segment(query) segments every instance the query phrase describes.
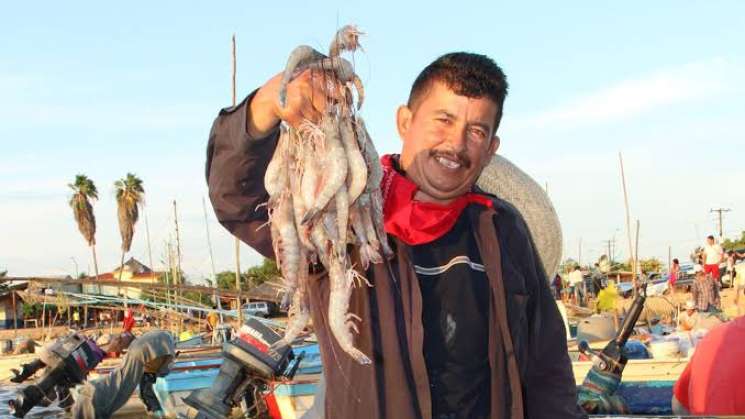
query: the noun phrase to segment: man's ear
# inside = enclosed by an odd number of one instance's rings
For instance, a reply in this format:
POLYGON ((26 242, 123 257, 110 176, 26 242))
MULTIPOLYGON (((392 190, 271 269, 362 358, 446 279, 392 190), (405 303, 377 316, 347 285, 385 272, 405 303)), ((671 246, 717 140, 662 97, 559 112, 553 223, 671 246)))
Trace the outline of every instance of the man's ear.
POLYGON ((411 110, 407 105, 402 105, 397 108, 396 118, 397 128, 400 139, 403 141, 410 127, 411 121, 413 115, 411 110))
POLYGON ((498 149, 500 145, 500 140, 499 136, 495 135, 492 137, 492 141, 489 147, 489 155, 491 155, 495 154, 498 149))

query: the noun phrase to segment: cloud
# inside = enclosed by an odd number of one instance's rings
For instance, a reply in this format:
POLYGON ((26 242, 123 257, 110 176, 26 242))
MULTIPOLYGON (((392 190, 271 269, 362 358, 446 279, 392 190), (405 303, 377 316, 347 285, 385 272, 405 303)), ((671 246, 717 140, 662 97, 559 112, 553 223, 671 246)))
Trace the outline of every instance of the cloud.
POLYGON ((730 88, 734 66, 721 58, 707 61, 688 64, 681 66, 656 71, 641 77, 625 80, 593 92, 578 97, 567 102, 533 115, 513 118, 509 127, 514 130, 529 128, 561 128, 629 119, 665 106, 715 96, 730 88))

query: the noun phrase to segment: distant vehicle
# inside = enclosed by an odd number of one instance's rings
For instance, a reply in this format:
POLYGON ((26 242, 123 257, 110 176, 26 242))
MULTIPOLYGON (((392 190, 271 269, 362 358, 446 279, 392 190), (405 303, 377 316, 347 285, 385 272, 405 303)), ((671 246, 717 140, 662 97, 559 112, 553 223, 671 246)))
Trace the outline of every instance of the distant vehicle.
POLYGON ((278 309, 275 303, 271 302, 259 301, 257 302, 251 302, 243 305, 242 309, 244 313, 248 315, 261 317, 266 318, 270 317, 278 312, 278 309))

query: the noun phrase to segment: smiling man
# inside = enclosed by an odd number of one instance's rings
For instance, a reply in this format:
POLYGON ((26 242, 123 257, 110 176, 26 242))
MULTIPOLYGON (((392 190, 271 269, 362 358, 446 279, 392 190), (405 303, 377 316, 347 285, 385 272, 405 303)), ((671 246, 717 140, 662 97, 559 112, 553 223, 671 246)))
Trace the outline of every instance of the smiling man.
MULTIPOLYGON (((355 288, 349 310, 363 319, 354 344, 374 361, 371 365, 359 365, 340 348, 330 334, 325 313, 328 304, 329 282, 322 274, 312 278, 310 288, 313 322, 321 349, 326 385, 325 418, 573 418, 583 416, 576 403, 575 384, 567 351, 564 327, 528 230, 520 214, 506 202, 475 189, 474 183, 499 146, 498 129, 508 82, 500 68, 487 56, 456 52, 442 56, 425 68, 413 84, 407 105, 399 107, 395 120, 403 145, 400 155, 383 156, 384 225, 395 254, 391 260, 370 266, 365 275, 373 286, 355 288)), ((266 257, 274 257, 267 229, 257 230, 268 218, 260 204, 268 201, 262 178, 276 145, 280 119, 296 126, 302 119, 318 120, 324 110, 326 97, 320 78, 305 72, 291 82, 287 90, 287 107, 281 108, 277 100, 281 74, 277 75, 235 107, 221 110, 210 135, 207 157, 207 179, 216 216, 226 228, 266 257)))

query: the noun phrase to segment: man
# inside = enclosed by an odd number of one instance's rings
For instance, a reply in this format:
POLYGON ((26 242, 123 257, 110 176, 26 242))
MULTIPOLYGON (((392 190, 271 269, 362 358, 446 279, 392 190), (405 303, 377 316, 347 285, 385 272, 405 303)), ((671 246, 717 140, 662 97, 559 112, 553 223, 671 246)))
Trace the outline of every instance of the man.
MULTIPOLYGON (((476 192, 473 184, 500 144, 496 133, 508 87, 502 70, 487 56, 457 52, 441 57, 424 69, 414 83, 407 104, 399 107, 396 116, 397 129, 403 143, 401 155, 384 157, 388 174, 416 191, 397 202, 402 212, 416 214, 418 221, 430 221, 435 207, 448 223, 427 223, 434 238, 420 242, 423 235, 410 220, 386 218, 385 224, 395 255, 392 260, 370 266, 365 275, 373 287, 355 287, 348 310, 363 318, 354 345, 373 359, 373 365, 361 365, 346 355, 331 336, 326 317, 329 289, 329 279, 322 275, 311 278, 309 288, 313 324, 320 345, 326 385, 325 410, 326 418, 572 418, 582 416, 576 404, 576 390, 566 346, 565 330, 525 223, 513 207, 499 199, 476 192)), ((268 229, 256 230, 267 221, 263 176, 276 145, 280 118, 295 126, 305 119, 317 121, 325 109, 327 98, 322 77, 305 71, 287 86, 287 107, 280 107, 277 98, 282 74, 277 75, 235 107, 221 110, 210 134, 206 171, 212 203, 220 223, 267 258, 274 257, 268 229)))
POLYGON ((707 415, 738 416, 745 415, 745 388, 742 384, 742 378, 745 373, 745 345, 741 344, 745 341, 745 317, 739 317, 734 320, 715 327, 698 343, 691 359, 673 387, 673 413, 677 415, 707 415))
POLYGON ((745 292, 745 263, 741 263, 734 266, 734 270, 735 274, 733 281, 733 285, 735 289, 735 294, 734 303, 737 309, 738 316, 741 312, 739 304, 740 295, 745 292))
POLYGON ((715 310, 719 307, 719 301, 718 288, 709 275, 701 271, 696 273, 695 279, 691 289, 693 299, 695 302, 696 309, 700 312, 709 312, 715 310))
POLYGON ((704 258, 704 272, 711 275, 714 282, 718 284, 720 277, 719 265, 723 260, 723 251, 720 245, 716 243, 713 236, 709 235, 703 248, 704 258))
POLYGON ((136 388, 139 386, 141 399, 145 405, 148 412, 158 415, 162 414, 161 407, 153 390, 153 386, 158 376, 165 376, 169 371, 171 363, 176 356, 174 340, 168 332, 160 331, 150 331, 135 339, 128 348, 127 354, 122 361, 121 365, 107 375, 87 382, 76 390, 73 396, 75 400, 72 410, 74 419, 89 419, 108 418, 125 405, 136 388))
POLYGON ((570 294, 574 294, 575 304, 582 305, 583 296, 582 287, 584 279, 579 265, 576 265, 573 271, 569 275, 568 281, 570 288, 570 294))
POLYGON ((678 330, 683 331, 690 331, 694 330, 697 326, 699 319, 698 313, 696 311, 696 303, 692 300, 687 300, 685 306, 685 311, 679 314, 678 321, 678 330))

